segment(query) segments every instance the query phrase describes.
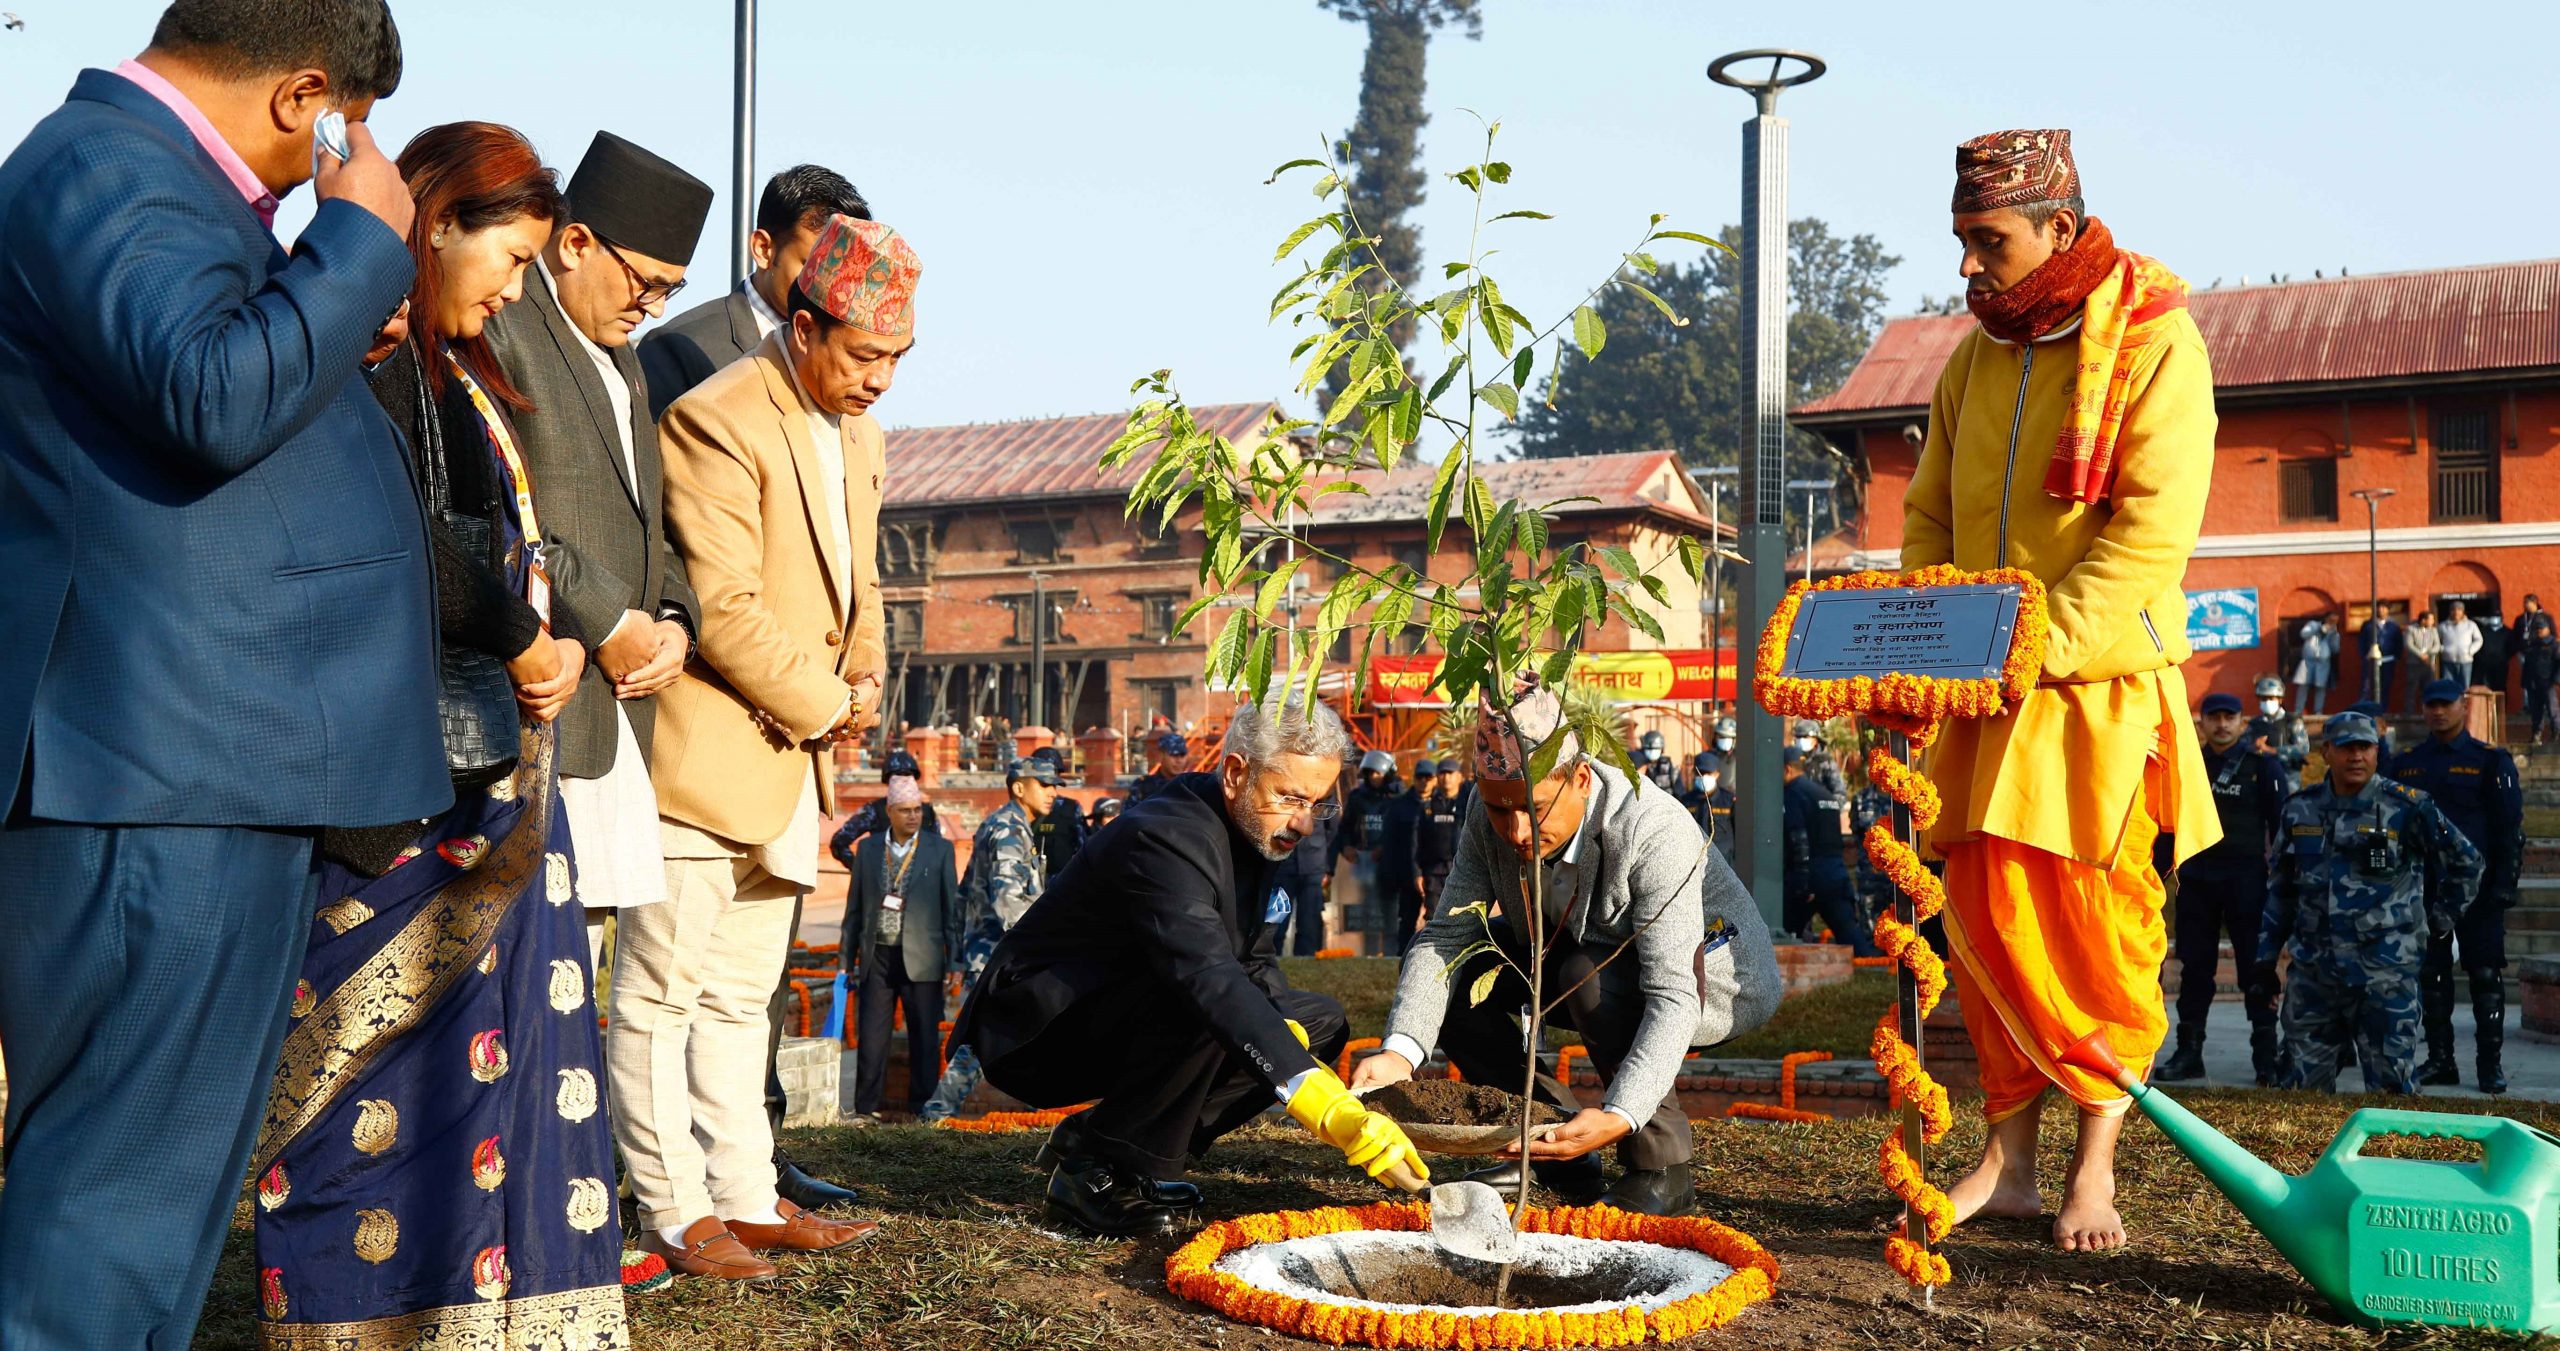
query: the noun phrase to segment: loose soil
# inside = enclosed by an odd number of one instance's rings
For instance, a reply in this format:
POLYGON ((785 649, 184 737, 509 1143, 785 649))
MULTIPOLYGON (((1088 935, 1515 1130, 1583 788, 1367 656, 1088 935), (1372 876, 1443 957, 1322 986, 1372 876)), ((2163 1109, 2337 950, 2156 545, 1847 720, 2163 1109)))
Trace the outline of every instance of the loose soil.
MULTIPOLYGON (((1452 1257, 1443 1262, 1417 1257, 1365 1282, 1365 1289, 1339 1289, 1339 1294, 1385 1303, 1456 1308, 1494 1307, 1498 1268, 1493 1264, 1452 1257)), ((1628 1260, 1604 1260, 1585 1273, 1565 1276, 1515 1270, 1503 1308, 1516 1310, 1567 1307, 1603 1301, 1633 1301, 1659 1292, 1668 1287, 1669 1277, 1628 1260)))
MULTIPOLYGON (((1402 1124, 1433 1124, 1467 1126, 1506 1125, 1518 1122, 1521 1098, 1487 1085, 1447 1080, 1407 1080, 1379 1089, 1363 1098, 1364 1105, 1402 1124)), ((1563 1121, 1565 1115, 1550 1104, 1532 1100, 1532 1126, 1563 1121)))

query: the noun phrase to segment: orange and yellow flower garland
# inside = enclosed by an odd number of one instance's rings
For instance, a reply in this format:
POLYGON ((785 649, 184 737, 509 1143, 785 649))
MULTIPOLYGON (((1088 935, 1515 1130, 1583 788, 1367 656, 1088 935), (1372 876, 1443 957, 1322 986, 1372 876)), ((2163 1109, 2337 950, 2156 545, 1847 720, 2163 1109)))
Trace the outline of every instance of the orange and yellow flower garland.
POLYGON ((1092 1104, 1083 1104, 1067 1108, 1021 1112, 991 1111, 976 1119, 946 1118, 936 1123, 939 1128, 974 1133, 999 1133, 1045 1129, 1055 1126, 1069 1116, 1087 1109, 1092 1104))
POLYGON ((1827 1122, 1834 1118, 1828 1113, 1797 1109, 1797 1069, 1803 1064, 1824 1062, 1833 1059, 1832 1053, 1825 1051, 1800 1051, 1782 1056, 1780 1073, 1779 1104, 1774 1107, 1748 1102, 1737 1102, 1729 1105, 1726 1112, 1727 1117, 1801 1123, 1827 1122))
MULTIPOLYGON (((1988 717, 2024 699, 2042 671, 2048 628, 2044 588, 2036 577, 2015 568, 1976 573, 1935 565, 1905 573, 1863 572, 1790 588, 1764 631, 1756 658, 1755 691, 1765 709, 1777 716, 1827 718, 1855 714, 1908 738, 1915 760, 1948 719, 1988 717), (1789 632, 1802 599, 1811 591, 2015 583, 2022 591, 2011 646, 1999 679, 1958 680, 1908 675, 1821 680, 1780 675, 1789 632)), ((1911 971, 1922 1020, 1936 1008, 1947 986, 1946 967, 1913 926, 1939 913, 1946 901, 1943 884, 1885 821, 1868 830, 1862 840, 1869 861, 1912 901, 1913 922, 1907 925, 1888 912, 1876 920, 1875 941, 1888 960, 1911 971)), ((1895 1108, 1917 1110, 1925 1143, 1942 1141, 1953 1121, 1947 1091, 1926 1070, 1900 1030, 1898 1008, 1881 1016, 1869 1048, 1895 1108)), ((1880 1145, 1880 1172, 1887 1188, 1921 1218, 1928 1244, 1938 1243, 1953 1226, 1953 1204, 1926 1177, 1896 1128, 1880 1145)), ((1936 823, 1944 804, 1918 768, 1877 747, 1866 757, 1870 780, 1926 831, 1936 823)), ((1888 1239, 1887 1263, 1913 1285, 1941 1285, 1952 1279, 1947 1259, 1903 1232, 1888 1239)))
POLYGON ((1367 1206, 1258 1214, 1210 1225, 1167 1258, 1166 1275, 1171 1291, 1235 1319, 1316 1341, 1386 1348, 1506 1348, 1639 1345, 1650 1337, 1666 1343, 1725 1323, 1774 1292, 1779 1270, 1775 1260, 1749 1235, 1701 1217, 1654 1217, 1608 1207, 1529 1209, 1523 1216, 1523 1231, 1604 1240, 1638 1241, 1698 1251, 1734 1269, 1716 1288, 1647 1312, 1635 1306, 1597 1314, 1531 1310, 1490 1313, 1399 1312, 1314 1301, 1258 1288, 1214 1266, 1226 1254, 1251 1245, 1358 1230, 1413 1232, 1429 1229, 1428 1207, 1413 1203, 1380 1203, 1367 1206))

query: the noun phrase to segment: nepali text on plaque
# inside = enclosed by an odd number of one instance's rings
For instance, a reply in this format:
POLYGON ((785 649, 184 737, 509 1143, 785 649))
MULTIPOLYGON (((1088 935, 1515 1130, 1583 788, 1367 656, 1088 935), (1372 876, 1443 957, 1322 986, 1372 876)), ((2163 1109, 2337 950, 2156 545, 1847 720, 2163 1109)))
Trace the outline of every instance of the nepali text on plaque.
POLYGON ((2020 588, 2014 584, 1968 584, 1808 592, 1803 596, 1789 633, 1781 674, 1810 680, 1903 674, 1962 680, 2000 679, 2010 648, 2020 603, 2020 588))

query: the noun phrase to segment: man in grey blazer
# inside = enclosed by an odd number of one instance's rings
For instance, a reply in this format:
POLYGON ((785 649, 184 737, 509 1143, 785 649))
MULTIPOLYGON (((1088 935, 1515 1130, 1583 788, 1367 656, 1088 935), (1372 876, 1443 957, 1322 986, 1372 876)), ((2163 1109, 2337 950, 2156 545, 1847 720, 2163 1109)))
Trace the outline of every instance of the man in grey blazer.
MULTIPOLYGON (((1597 1149, 1615 1143, 1625 1172, 1605 1200, 1622 1209, 1653 1214, 1684 1213, 1694 1200, 1691 1127, 1673 1089, 1689 1049, 1719 1043, 1764 1023, 1778 1006, 1782 985, 1769 935, 1752 898, 1676 799, 1585 757, 1551 692, 1530 691, 1506 715, 1482 709, 1477 730, 1478 790, 1434 915, 1407 952, 1382 1051, 1357 1066, 1354 1090, 1409 1078, 1437 1042, 1468 1081, 1517 1086, 1527 1074, 1520 1019, 1528 998, 1528 860, 1539 859, 1545 871, 1546 1026, 1578 1030, 1607 1089, 1601 1107, 1584 1109, 1530 1149, 1539 1180, 1570 1204, 1590 1204, 1604 1195, 1597 1149), (1566 739, 1549 774, 1533 786, 1525 773, 1539 747, 1555 736, 1566 739), (1473 986, 1488 972, 1497 973, 1490 991, 1478 998, 1473 986), (1470 952, 1490 939, 1501 950, 1470 952)), ((1537 1095, 1571 1111, 1577 1104, 1569 1088, 1541 1074, 1537 1095)), ((1516 1162, 1477 1180, 1516 1182, 1516 1162)))
POLYGON ((589 669, 557 725, 561 795, 579 855, 581 896, 599 939, 604 910, 654 903, 666 895, 655 798, 647 773, 657 691, 674 682, 690 651, 697 604, 665 529, 661 456, 630 334, 679 288, 711 203, 711 188, 672 163, 607 131, 598 133, 568 186, 569 210, 525 279, 524 300, 490 321, 486 332, 507 374, 534 405, 513 419, 519 444, 539 493, 545 567, 556 603, 597 639, 589 669))
POLYGON ((916 1114, 934 1091, 941 1073, 939 1026, 944 1012, 943 977, 957 971, 964 915, 959 896, 955 849, 940 833, 922 830, 926 799, 914 778, 894 778, 886 802, 887 830, 866 835, 855 849, 849 873, 848 940, 858 942, 861 963, 857 1027, 858 1049, 854 1111, 858 1119, 876 1119, 882 1107, 894 1008, 903 1005, 909 1061, 903 1109, 916 1114))
POLYGON ((874 217, 859 191, 841 175, 820 165, 802 164, 775 174, 762 189, 749 245, 754 271, 730 292, 689 309, 651 332, 639 345, 640 362, 646 375, 650 416, 659 417, 675 401, 718 370, 748 355, 773 331, 788 327, 788 298, 818 233, 836 213, 867 221, 874 217))

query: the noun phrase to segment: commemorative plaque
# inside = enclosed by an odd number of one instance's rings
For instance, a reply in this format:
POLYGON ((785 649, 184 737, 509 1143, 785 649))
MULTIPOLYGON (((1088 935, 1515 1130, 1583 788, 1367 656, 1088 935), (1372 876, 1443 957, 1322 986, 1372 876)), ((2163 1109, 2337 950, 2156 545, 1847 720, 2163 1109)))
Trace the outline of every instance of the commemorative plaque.
POLYGON ((1803 594, 1786 641, 1780 674, 1800 679, 1831 680, 1900 674, 1950 680, 2000 680, 2009 655, 2021 604, 2021 588, 2013 582, 1837 590, 1811 590, 1803 594))

